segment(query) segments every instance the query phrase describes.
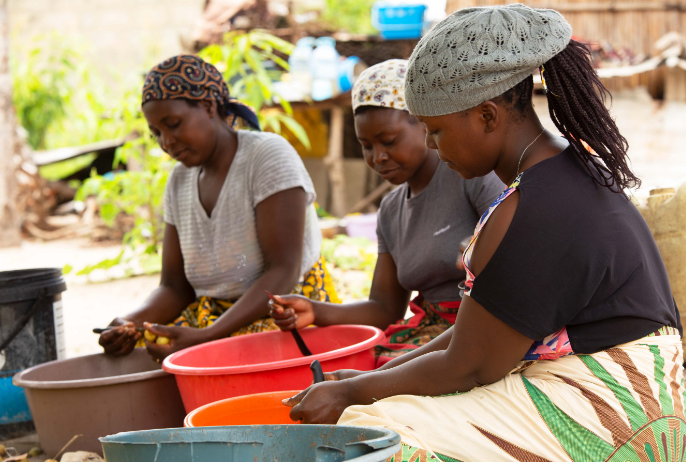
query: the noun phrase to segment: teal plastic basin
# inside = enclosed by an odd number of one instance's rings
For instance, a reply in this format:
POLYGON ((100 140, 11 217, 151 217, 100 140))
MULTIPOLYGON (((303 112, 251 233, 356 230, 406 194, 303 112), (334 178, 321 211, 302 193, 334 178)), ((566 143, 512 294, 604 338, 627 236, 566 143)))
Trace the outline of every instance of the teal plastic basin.
POLYGON ((324 425, 263 425, 251 426, 185 428, 128 432, 100 438, 106 462, 206 462, 211 461, 234 462, 258 461, 301 462, 339 462, 344 461, 367 462, 381 462, 400 451, 400 437, 395 431, 383 428, 324 425))

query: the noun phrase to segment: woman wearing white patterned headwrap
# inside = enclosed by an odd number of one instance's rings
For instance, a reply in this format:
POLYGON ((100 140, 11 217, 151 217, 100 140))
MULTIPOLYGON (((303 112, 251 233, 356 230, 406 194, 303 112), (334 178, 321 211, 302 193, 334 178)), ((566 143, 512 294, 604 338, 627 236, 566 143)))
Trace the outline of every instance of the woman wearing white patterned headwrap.
POLYGON ((282 296, 271 312, 277 325, 285 331, 310 325, 357 324, 373 325, 385 329, 387 341, 377 347, 377 366, 428 343, 454 324, 461 298, 458 283, 466 278, 464 270, 455 266, 460 242, 471 234, 479 218, 505 187, 495 175, 466 181, 440 162, 435 151, 425 146, 426 129, 406 109, 403 87, 408 62, 404 60, 389 60, 365 70, 355 83, 352 93, 356 132, 367 164, 384 179, 399 187, 385 197, 379 210, 377 228, 379 255, 368 301, 342 305, 313 301, 299 296, 282 296), (408 309, 408 303, 413 315, 410 319, 403 319, 408 309), (414 290, 420 295, 410 302, 410 296, 414 290))

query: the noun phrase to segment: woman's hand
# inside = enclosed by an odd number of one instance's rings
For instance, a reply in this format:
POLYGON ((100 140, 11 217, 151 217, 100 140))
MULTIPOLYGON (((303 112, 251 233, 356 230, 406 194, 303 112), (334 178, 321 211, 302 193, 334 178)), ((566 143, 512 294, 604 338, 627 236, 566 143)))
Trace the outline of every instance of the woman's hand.
POLYGON ((208 341, 207 334, 200 329, 189 327, 169 326, 165 326, 157 324, 144 323, 145 329, 158 337, 163 337, 168 339, 167 343, 161 344, 156 340, 152 342, 146 339, 146 347, 148 352, 158 363, 171 354, 189 347, 197 345, 208 341))
POLYGON ((291 408, 290 417, 293 421, 301 421, 306 424, 336 424, 338 420, 346 408, 354 404, 351 399, 347 383, 344 381, 328 381, 311 386, 294 397, 284 400, 283 404, 291 408))
POLYGON ((287 295, 285 296, 274 296, 276 303, 269 301, 270 309, 270 315, 274 320, 276 325, 283 331, 289 331, 295 329, 300 329, 315 323, 314 303, 309 299, 299 295, 287 295))
POLYGON ((141 333, 136 331, 135 325, 131 322, 122 318, 115 318, 110 324, 110 326, 118 326, 102 333, 99 339, 99 343, 104 349, 104 353, 114 356, 124 356, 130 354, 133 350, 137 342, 141 337, 141 333))

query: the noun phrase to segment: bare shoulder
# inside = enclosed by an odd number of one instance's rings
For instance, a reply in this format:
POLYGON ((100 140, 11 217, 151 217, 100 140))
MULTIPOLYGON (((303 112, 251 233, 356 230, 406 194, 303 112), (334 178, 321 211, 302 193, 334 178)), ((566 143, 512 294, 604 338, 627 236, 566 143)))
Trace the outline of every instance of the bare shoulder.
POLYGON ((500 204, 494 211, 481 231, 473 249, 470 267, 471 271, 476 278, 486 266, 501 243, 510 226, 516 212, 519 202, 520 196, 519 191, 515 191, 500 204))

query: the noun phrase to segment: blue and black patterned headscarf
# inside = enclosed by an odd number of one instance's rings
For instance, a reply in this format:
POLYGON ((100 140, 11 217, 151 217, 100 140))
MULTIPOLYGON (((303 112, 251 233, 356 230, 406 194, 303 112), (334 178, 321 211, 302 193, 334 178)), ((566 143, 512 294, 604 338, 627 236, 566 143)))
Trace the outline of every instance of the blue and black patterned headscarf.
POLYGON ((194 101, 215 100, 219 108, 223 108, 226 112, 225 117, 238 117, 244 120, 247 125, 253 129, 260 130, 258 118, 253 108, 231 97, 227 86, 218 70, 211 64, 194 55, 180 55, 168 59, 152 68, 146 76, 142 94, 142 104, 155 100, 185 99, 194 101))

